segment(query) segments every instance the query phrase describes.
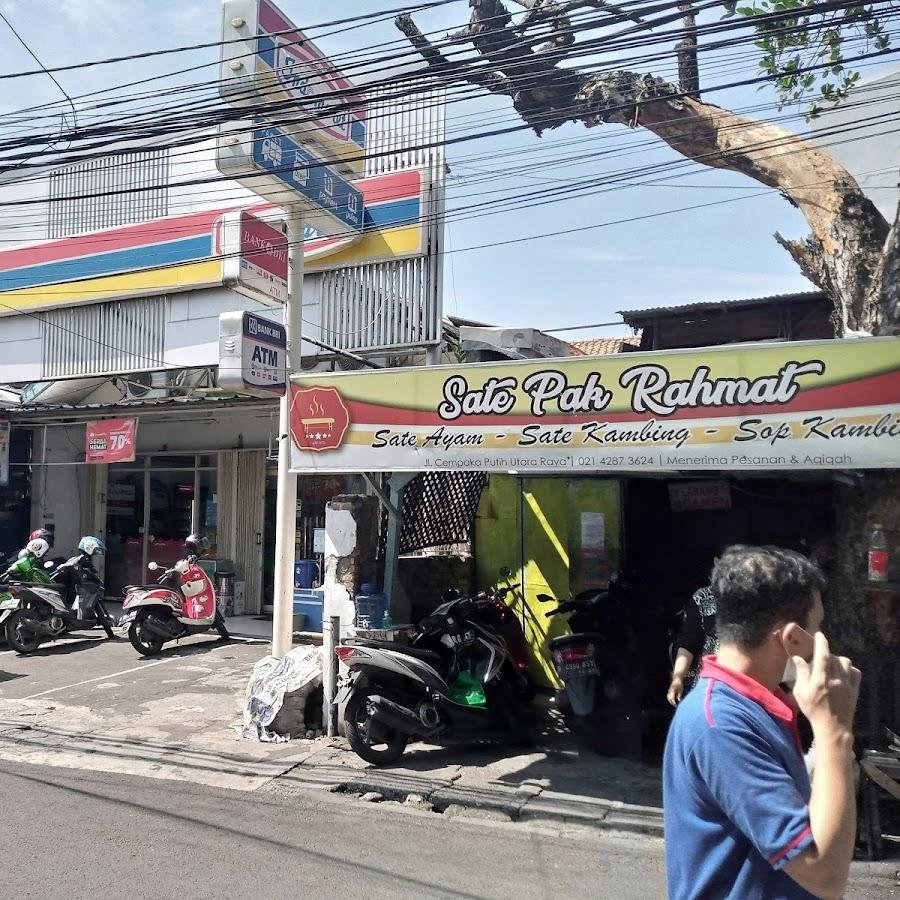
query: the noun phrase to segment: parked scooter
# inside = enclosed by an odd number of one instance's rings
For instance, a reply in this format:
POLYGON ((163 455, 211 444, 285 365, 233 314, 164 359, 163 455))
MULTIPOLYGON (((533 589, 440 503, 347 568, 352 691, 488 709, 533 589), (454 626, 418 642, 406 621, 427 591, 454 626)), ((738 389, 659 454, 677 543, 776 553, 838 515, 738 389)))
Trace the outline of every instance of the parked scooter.
MULTIPOLYGON (((126 586, 123 608, 125 614, 119 623, 120 627, 128 629, 129 640, 137 652, 145 656, 153 656, 160 652, 165 643, 214 629, 224 641, 230 638, 224 620, 218 609, 214 586, 211 580, 198 564, 198 560, 209 547, 208 538, 190 534, 184 545, 186 556, 159 577, 156 586, 126 586)), ((153 572, 160 568, 154 561, 147 566, 153 572)))
POLYGON ((105 551, 102 541, 92 536, 85 536, 79 543, 78 554, 56 567, 52 574, 52 584, 9 580, 6 589, 10 596, 0 601, 0 624, 4 628, 7 644, 20 654, 34 653, 43 642, 60 636, 68 631, 89 629, 98 626, 102 627, 108 638, 112 639, 114 621, 103 605, 104 585, 92 561, 96 555, 105 551))
MULTIPOLYGON (((636 664, 638 651, 636 635, 629 621, 631 594, 627 581, 619 574, 613 576, 606 591, 583 591, 545 615, 549 617, 569 613, 568 625, 573 633, 552 639, 549 648, 556 673, 566 687, 556 695, 556 706, 584 732, 597 751, 639 758, 641 729, 640 698, 640 674, 636 664)), ((539 594, 540 602, 557 602, 555 598, 539 594)))
POLYGON ((346 733, 351 747, 363 760, 376 765, 388 765, 401 757, 409 740, 457 737, 505 737, 519 743, 527 738, 526 711, 518 700, 513 685, 519 674, 502 638, 476 620, 494 600, 483 594, 477 597, 457 597, 442 604, 418 625, 411 645, 351 638, 336 648, 337 657, 351 669, 339 693, 337 704, 345 704, 346 733), (452 686, 462 682, 461 675, 477 694, 483 691, 483 702, 462 702, 452 686))
POLYGON ((0 582, 11 581, 48 584, 52 581, 49 568, 56 568, 51 561, 45 559, 50 551, 50 544, 46 538, 40 536, 41 532, 35 531, 32 535, 25 547, 20 550, 16 560, 0 576, 0 582))
POLYGON ((507 595, 515 593, 519 586, 510 582, 511 572, 508 567, 501 567, 500 572, 501 577, 507 580, 507 586, 488 592, 483 596, 491 602, 472 610, 474 620, 489 627, 504 640, 516 670, 519 674, 513 685, 518 698, 525 703, 532 703, 536 694, 536 686, 528 668, 529 651, 525 632, 519 618, 506 602, 507 595))

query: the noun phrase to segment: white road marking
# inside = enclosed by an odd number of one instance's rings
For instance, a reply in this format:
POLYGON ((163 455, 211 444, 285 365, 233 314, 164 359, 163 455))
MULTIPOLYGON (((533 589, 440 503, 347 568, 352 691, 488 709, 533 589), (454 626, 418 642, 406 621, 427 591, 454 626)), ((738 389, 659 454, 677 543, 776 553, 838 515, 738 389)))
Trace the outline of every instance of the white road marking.
POLYGON ((183 658, 179 656, 174 656, 164 659, 149 663, 118 672, 105 674, 100 676, 75 683, 56 687, 51 689, 30 695, 20 699, 25 701, 45 696, 63 690, 75 688, 95 682, 102 681, 150 668, 177 660, 183 658))
MULTIPOLYGON (((18 699, 23 702, 41 697, 60 691, 75 688, 96 682, 104 681, 150 668, 174 661, 183 661, 186 657, 175 655, 162 660, 158 660, 117 672, 109 673, 93 678, 67 685, 57 687, 18 699)), ((231 644, 224 644, 217 647, 213 647, 208 650, 209 653, 228 648, 231 644)), ((256 643, 256 640, 232 639, 232 643, 245 643, 249 644, 256 643)))

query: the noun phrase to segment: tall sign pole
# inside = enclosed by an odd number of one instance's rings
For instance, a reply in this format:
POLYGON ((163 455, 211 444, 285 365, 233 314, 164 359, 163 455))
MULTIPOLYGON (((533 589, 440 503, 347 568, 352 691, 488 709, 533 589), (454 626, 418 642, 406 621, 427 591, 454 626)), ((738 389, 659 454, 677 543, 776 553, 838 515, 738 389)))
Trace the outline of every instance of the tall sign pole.
POLYGON ((288 350, 288 388, 280 401, 277 481, 272 656, 280 658, 290 651, 293 645, 293 609, 297 498, 297 474, 291 470, 291 436, 290 415, 292 374, 300 372, 302 337, 302 301, 304 258, 304 237, 305 221, 303 212, 294 204, 289 208, 288 225, 288 237, 290 249, 290 264, 288 298, 284 308, 284 324, 287 332, 288 350))
POLYGON ((297 475, 291 471, 291 375, 300 373, 305 224, 321 235, 356 241, 364 234, 364 197, 351 181, 363 173, 366 117, 359 94, 307 37, 269 0, 223 0, 219 95, 228 103, 241 108, 242 117, 220 126, 216 149, 217 170, 287 211, 290 266, 284 316, 288 353, 286 391, 280 400, 272 655, 279 659, 291 650, 293 642, 293 606, 297 500, 297 475), (297 121, 265 121, 265 103, 292 101, 298 111, 297 121))

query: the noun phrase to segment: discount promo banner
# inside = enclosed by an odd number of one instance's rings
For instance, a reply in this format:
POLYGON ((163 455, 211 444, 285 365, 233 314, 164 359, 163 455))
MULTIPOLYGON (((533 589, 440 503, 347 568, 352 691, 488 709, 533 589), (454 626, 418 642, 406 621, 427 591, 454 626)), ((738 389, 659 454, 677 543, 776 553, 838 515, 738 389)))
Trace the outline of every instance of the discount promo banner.
POLYGON ((897 467, 900 456, 900 338, 871 338, 856 340, 804 342, 566 358, 301 376, 293 380, 291 418, 294 471, 482 470, 572 473, 848 469, 897 467))
POLYGON ((137 419, 130 418, 126 419, 111 419, 88 422, 86 428, 86 462, 92 464, 131 462, 135 461, 137 423, 137 419))

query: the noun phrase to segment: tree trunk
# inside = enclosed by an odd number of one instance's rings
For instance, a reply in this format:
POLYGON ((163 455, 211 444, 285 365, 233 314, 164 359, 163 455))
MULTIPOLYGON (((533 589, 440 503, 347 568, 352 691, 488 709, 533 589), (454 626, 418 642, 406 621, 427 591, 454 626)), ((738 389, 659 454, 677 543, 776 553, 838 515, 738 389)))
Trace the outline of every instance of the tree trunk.
POLYGON ((895 220, 884 246, 878 270, 875 277, 867 304, 867 311, 872 324, 871 331, 876 334, 885 335, 900 335, 900 204, 899 202, 895 220))
POLYGON ((619 122, 648 129, 681 155, 711 167, 740 172, 760 183, 777 189, 804 214, 813 235, 800 243, 779 238, 809 278, 836 300, 838 336, 848 327, 859 331, 871 326, 868 300, 889 231, 886 221, 846 169, 827 153, 788 130, 767 122, 754 120, 686 96, 674 96, 674 88, 662 80, 625 71, 592 78, 583 86, 576 100, 579 104, 578 117, 589 126, 603 122, 619 122))

